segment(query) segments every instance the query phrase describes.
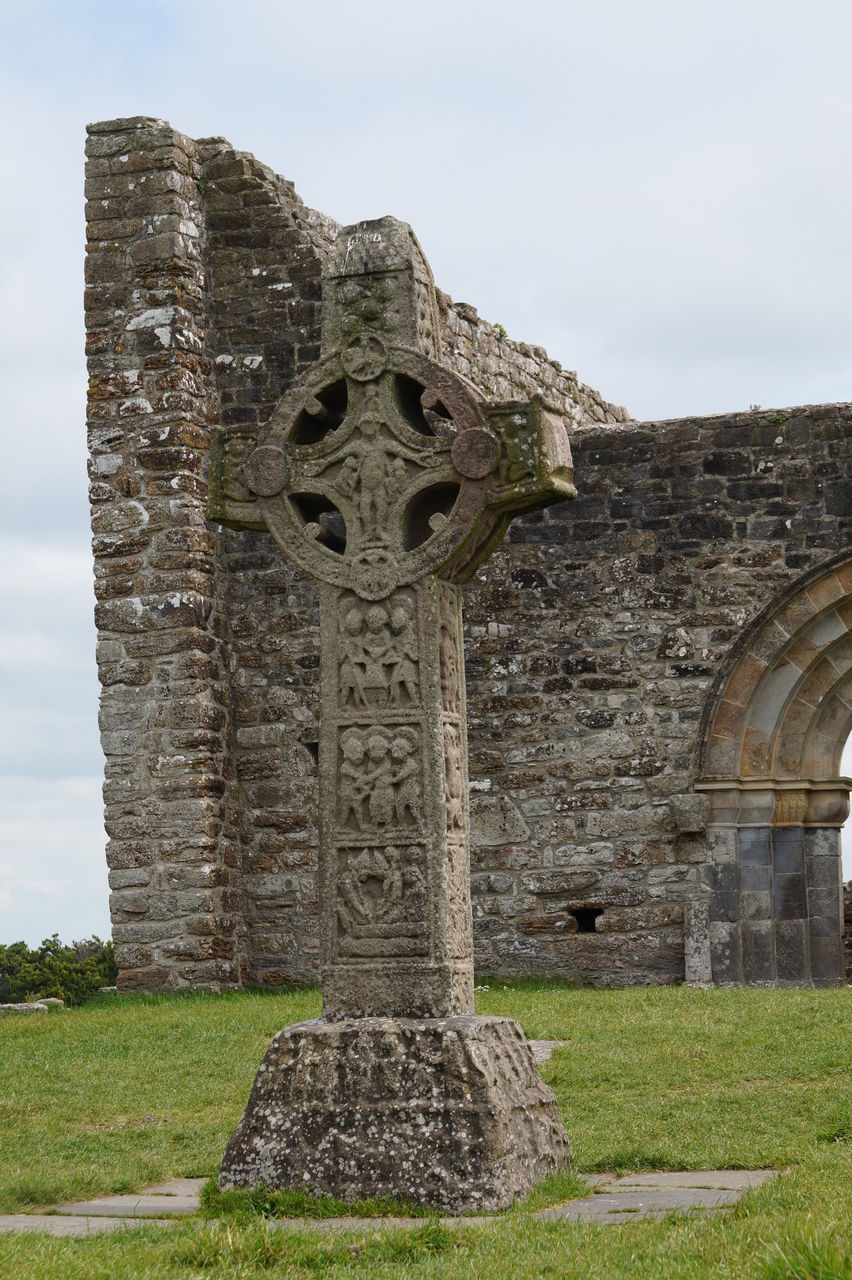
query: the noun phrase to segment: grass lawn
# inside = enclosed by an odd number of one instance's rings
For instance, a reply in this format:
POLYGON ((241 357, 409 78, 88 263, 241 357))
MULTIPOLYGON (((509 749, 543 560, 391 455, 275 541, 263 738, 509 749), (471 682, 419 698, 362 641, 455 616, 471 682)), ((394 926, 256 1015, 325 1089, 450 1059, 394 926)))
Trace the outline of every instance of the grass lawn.
MULTIPOLYGON (((539 1223, 515 1211, 496 1224, 448 1230, 428 1219, 417 1228, 356 1237, 292 1230, 272 1232, 245 1213, 200 1229, 185 1223, 167 1232, 147 1227, 124 1234, 78 1240, 0 1236, 0 1278, 91 1278, 304 1276, 485 1277, 758 1277, 762 1280, 852 1280, 852 990, 798 991, 647 989, 597 993, 543 982, 493 983, 478 994, 478 1012, 515 1016, 530 1037, 566 1041, 542 1071, 557 1096, 580 1171, 772 1167, 789 1170, 720 1217, 681 1216, 603 1226, 539 1223)), ((319 996, 314 990, 221 996, 103 998, 89 1006, 46 1017, 0 1020, 0 1213, 112 1191, 129 1191, 168 1177, 213 1175, 270 1038, 282 1026, 318 1014, 319 996)))

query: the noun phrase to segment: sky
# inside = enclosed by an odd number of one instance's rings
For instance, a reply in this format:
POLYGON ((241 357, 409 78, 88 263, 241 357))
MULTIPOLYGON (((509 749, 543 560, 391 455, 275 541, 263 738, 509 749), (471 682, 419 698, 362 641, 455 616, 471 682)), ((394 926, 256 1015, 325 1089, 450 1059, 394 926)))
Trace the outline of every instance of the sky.
POLYGON ((560 0, 480 0, 275 2, 210 0, 47 3, 0 0, 0 117, 6 121, 0 180, 0 427, 7 478, 0 525, 0 942, 109 935, 85 459, 85 376, 82 309, 84 127, 88 121, 140 114, 160 116, 191 136, 223 135, 293 181, 306 202, 345 223, 391 213, 412 223, 443 289, 523 340, 541 344, 585 382, 644 419, 852 399, 852 237, 850 231, 852 104, 852 7, 844 0, 560 0))

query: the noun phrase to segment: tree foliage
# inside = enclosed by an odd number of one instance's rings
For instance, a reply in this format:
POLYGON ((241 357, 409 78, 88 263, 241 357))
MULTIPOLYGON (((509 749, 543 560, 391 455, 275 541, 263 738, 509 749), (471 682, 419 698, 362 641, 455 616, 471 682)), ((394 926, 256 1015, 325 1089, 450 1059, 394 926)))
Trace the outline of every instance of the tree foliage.
POLYGON ((0 1003, 25 1001, 37 998, 57 997, 72 1005, 82 1004, 95 995, 99 987, 115 984, 117 972, 112 941, 105 942, 96 936, 66 945, 55 935, 42 941, 38 949, 30 949, 23 941, 0 947, 0 1003))

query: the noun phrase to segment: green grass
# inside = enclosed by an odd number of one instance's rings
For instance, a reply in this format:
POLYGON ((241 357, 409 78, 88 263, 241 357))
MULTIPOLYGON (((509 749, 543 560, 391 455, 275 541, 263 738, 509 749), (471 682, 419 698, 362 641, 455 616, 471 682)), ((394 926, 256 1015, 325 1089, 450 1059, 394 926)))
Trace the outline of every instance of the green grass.
POLYGON ((295 1218, 316 1219, 328 1219, 347 1215, 365 1218, 388 1217, 438 1217, 440 1212, 407 1201, 392 1197, 363 1199, 345 1202, 330 1196, 313 1196, 299 1189, 277 1191, 266 1186, 259 1186, 250 1191, 236 1190, 220 1190, 215 1180, 211 1179, 202 1189, 201 1208, 205 1217, 217 1219, 228 1217, 240 1222, 249 1222, 259 1219, 295 1218))
MULTIPOLYGON (((479 1012, 515 1016, 530 1037, 565 1041, 542 1072, 556 1093, 573 1144, 577 1171, 769 1166, 788 1170, 717 1218, 692 1214, 612 1226, 538 1222, 523 1210, 506 1214, 499 1223, 448 1229, 428 1216, 415 1228, 342 1236, 323 1227, 274 1229, 275 1213, 313 1217, 340 1209, 332 1203, 268 1199, 219 1201, 224 1221, 77 1240, 0 1236, 0 1276, 7 1280, 54 1277, 97 1279, 284 1276, 505 1277, 745 1277, 761 1280, 852 1280, 852 991, 746 991, 673 988, 594 992, 540 982, 502 984, 493 980, 477 995, 479 1012)), ((106 999, 52 1018, 0 1021, 0 1213, 110 1191, 128 1191, 171 1176, 214 1176, 226 1139, 240 1116, 258 1064, 275 1030, 319 1012, 315 990, 272 994, 106 999)), ((558 1201, 580 1190, 571 1180, 537 1190, 528 1208, 558 1201)), ((209 1211, 219 1194, 207 1192, 209 1211)))
MULTIPOLYGON (((262 1185, 251 1190, 220 1190, 214 1178, 210 1179, 201 1190, 201 1209, 204 1216, 213 1219, 231 1218, 244 1223, 259 1219, 299 1218, 308 1219, 327 1219, 344 1216, 364 1218, 391 1217, 441 1218, 442 1211, 394 1197, 361 1199, 345 1202, 330 1196, 312 1196, 298 1189, 278 1191, 262 1185)), ((550 1176, 532 1190, 526 1198, 512 1207, 512 1212, 531 1212, 592 1194, 590 1186, 578 1175, 568 1172, 550 1176)))

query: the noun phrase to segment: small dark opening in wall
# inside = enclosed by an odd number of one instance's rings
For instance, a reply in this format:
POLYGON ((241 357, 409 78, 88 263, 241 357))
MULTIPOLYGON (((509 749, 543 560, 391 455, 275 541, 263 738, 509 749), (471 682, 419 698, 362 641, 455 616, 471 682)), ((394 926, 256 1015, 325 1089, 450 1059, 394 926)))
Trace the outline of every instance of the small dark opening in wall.
POLYGON ((571 911, 577 922, 577 933, 592 933, 597 932, 597 920, 603 913, 604 908, 592 907, 584 907, 580 908, 572 908, 571 911))
POLYGON ((319 747, 318 741, 306 740, 302 743, 313 759, 314 763, 318 765, 319 747))

